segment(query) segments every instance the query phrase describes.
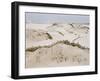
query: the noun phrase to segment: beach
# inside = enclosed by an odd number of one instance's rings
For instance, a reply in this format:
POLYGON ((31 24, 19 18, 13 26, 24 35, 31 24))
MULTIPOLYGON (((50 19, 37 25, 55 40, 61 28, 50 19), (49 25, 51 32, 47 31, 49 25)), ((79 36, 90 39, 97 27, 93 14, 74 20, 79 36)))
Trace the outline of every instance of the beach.
POLYGON ((77 23, 51 23, 53 24, 49 23, 51 24, 26 24, 26 39, 25 44, 26 42, 25 55, 25 67, 28 68, 32 68, 49 67, 57 67, 72 66, 76 66, 89 65, 89 47, 90 49, 89 44, 89 25, 87 24, 81 23, 83 24, 77 23))

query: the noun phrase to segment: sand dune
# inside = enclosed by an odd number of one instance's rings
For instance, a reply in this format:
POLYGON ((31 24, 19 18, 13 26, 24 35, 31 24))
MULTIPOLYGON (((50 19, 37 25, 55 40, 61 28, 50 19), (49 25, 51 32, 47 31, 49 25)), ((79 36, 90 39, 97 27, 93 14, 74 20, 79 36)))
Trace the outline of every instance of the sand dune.
POLYGON ((49 67, 58 66, 66 66, 85 65, 89 64, 89 26, 86 24, 74 24, 76 23, 62 24, 54 23, 52 24, 27 24, 26 27, 26 68, 39 67, 46 67, 51 66, 49 67))
POLYGON ((59 67, 64 66, 70 66, 81 65, 85 65, 89 64, 89 50, 87 49, 82 49, 75 46, 72 46, 61 43, 55 45, 54 46, 48 47, 39 48, 39 49, 32 51, 26 51, 26 68, 39 67, 46 67, 51 66, 49 67, 56 66, 61 66, 59 67))

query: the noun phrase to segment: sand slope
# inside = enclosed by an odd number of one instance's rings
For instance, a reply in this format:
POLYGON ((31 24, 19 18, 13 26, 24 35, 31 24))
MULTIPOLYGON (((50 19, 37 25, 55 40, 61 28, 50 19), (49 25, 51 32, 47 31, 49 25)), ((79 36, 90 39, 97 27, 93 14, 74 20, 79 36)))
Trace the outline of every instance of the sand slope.
POLYGON ((73 23, 66 24, 62 24, 54 23, 52 24, 27 24, 26 27, 26 62, 26 68, 39 67, 46 67, 51 66, 49 67, 58 66, 66 66, 85 65, 89 64, 89 26, 85 24, 71 24, 73 23))

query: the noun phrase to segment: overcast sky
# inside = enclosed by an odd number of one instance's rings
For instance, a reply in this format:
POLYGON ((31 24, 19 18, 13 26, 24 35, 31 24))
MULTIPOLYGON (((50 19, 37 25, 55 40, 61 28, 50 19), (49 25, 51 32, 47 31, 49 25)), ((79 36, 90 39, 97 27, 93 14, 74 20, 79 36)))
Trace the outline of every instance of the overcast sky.
POLYGON ((57 14, 43 13, 34 13, 26 12, 25 15, 26 23, 32 23, 41 24, 52 23, 56 23, 54 22, 59 23, 89 23, 89 15, 81 15, 67 14, 57 14))

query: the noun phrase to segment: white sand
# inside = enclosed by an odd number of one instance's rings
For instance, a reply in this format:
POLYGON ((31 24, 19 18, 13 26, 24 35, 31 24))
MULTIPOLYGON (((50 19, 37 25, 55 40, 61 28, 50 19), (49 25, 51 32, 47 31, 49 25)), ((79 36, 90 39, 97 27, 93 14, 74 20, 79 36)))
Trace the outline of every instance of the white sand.
POLYGON ((50 24, 27 24, 26 27, 26 68, 41 67, 51 67, 56 66, 54 67, 61 66, 70 66, 81 65, 85 65, 89 64, 89 29, 88 25, 73 24, 74 27, 73 27, 69 24, 58 24, 54 25, 50 24), (66 40, 70 42, 70 44, 64 44, 63 41, 67 41, 66 40), (73 42, 76 46, 71 45, 73 42), (39 48, 33 51, 34 48, 39 48), (77 47, 77 43, 79 45, 81 46, 78 46, 77 47), (84 47, 85 49, 79 47, 84 47), (32 50, 27 50, 27 49, 31 49, 32 50), (49 37, 51 36, 52 38, 49 37), (63 42, 60 42, 61 41, 63 42))

